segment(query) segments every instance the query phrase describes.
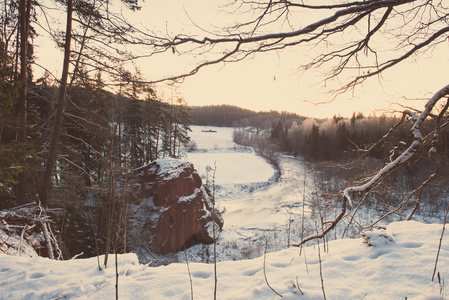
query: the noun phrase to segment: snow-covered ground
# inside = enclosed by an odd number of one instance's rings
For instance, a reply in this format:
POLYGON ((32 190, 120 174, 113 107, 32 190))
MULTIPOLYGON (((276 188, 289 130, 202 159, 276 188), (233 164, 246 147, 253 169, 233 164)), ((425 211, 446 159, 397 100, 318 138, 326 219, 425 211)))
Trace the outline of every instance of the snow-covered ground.
MULTIPOLYGON (((437 279, 431 285, 431 279, 435 262, 442 226, 409 221, 392 223, 385 229, 368 234, 371 247, 360 238, 330 241, 326 253, 320 245, 320 254, 316 246, 303 247, 301 256, 298 248, 290 248, 248 260, 219 262, 216 267, 217 271, 217 299, 275 299, 279 298, 266 282, 285 299, 323 299, 323 290, 328 299, 446 299, 448 293, 445 284, 439 285, 437 279)), ((0 299, 114 299, 116 291, 116 270, 113 255, 107 269, 99 270, 96 258, 55 261, 38 257, 16 257, 0 254, 0 299)), ((214 287, 214 265, 203 263, 175 263, 165 266, 155 267, 139 264, 137 257, 133 254, 118 255, 118 299, 193 299, 209 299, 213 299, 214 287)), ((449 276, 449 250, 446 233, 437 266, 442 284, 449 276)))
MULTIPOLYGON (((310 204, 311 199, 309 187, 313 185, 311 173, 301 159, 285 156, 278 157, 282 176, 276 181, 277 171, 250 148, 240 147, 232 142, 233 128, 199 127, 194 125, 192 135, 197 150, 185 154, 184 159, 191 161, 202 177, 204 184, 212 182, 215 167, 216 206, 223 212, 225 225, 217 243, 217 299, 275 299, 279 297, 267 284, 266 280, 275 291, 288 299, 323 299, 323 288, 327 299, 412 299, 445 299, 447 293, 444 283, 449 274, 449 248, 448 235, 444 236, 437 268, 443 285, 439 285, 437 280, 430 284, 442 228, 442 224, 425 224, 412 221, 391 223, 386 229, 366 233, 369 244, 362 238, 338 240, 327 242, 325 252, 321 243, 320 253, 316 244, 305 247, 301 251, 297 248, 286 248, 289 241, 293 243, 300 241, 300 231, 303 215, 308 228, 315 228, 313 210, 303 200, 310 204)), ((37 257, 32 258, 0 255, 0 299, 114 299, 116 281, 114 260, 111 256, 108 269, 98 270, 97 258, 81 259, 60 262, 37 257)), ((118 290, 120 299, 192 299, 213 299, 214 285, 213 245, 196 245, 180 253, 158 258, 151 266, 140 264, 134 254, 118 255, 118 290), (168 265, 154 267, 174 261, 168 265)))

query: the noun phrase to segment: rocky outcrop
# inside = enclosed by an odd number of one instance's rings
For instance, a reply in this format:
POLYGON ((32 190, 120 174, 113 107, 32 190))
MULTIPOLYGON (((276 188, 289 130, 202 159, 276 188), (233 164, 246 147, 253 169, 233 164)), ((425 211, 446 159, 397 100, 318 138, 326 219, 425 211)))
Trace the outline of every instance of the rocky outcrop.
POLYGON ((133 171, 126 177, 123 192, 129 205, 129 233, 128 237, 129 245, 134 252, 143 249, 158 254, 165 254, 179 251, 186 247, 198 243, 210 243, 214 241, 213 229, 215 225, 216 237, 224 224, 220 215, 213 211, 213 204, 202 185, 202 181, 192 164, 173 159, 160 159, 133 171))

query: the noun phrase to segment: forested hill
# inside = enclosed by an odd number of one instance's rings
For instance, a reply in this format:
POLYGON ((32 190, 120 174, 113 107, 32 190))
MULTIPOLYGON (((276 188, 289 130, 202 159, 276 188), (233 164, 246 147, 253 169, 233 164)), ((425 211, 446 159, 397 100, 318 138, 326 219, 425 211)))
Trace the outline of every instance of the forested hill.
POLYGON ((274 120, 282 120, 283 123, 290 123, 293 121, 302 122, 306 118, 295 113, 271 111, 258 112, 230 105, 212 105, 210 106, 194 106, 190 107, 192 120, 195 125, 204 125, 224 127, 240 127, 253 126, 266 129, 271 127, 274 120))

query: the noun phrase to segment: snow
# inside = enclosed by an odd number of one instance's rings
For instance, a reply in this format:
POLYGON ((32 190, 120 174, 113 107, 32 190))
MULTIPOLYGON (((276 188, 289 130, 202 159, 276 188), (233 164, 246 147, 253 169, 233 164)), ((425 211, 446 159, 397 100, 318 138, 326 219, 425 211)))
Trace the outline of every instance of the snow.
MULTIPOLYGON (((211 153, 188 153, 186 159, 193 163, 195 168, 204 179, 207 176, 206 167, 210 167, 213 169, 216 165, 215 178, 215 183, 218 185, 231 184, 244 184, 267 181, 274 176, 274 169, 262 158, 252 153, 220 153, 215 152, 211 153)), ((209 180, 212 180, 213 170, 209 173, 209 180)))
POLYGON ((249 184, 269 181, 275 174, 275 169, 263 159, 255 154, 252 148, 244 147, 239 146, 232 141, 233 128, 204 126, 192 126, 191 138, 195 143, 197 148, 195 151, 186 153, 184 159, 193 163, 194 166, 204 181, 212 181, 215 168, 215 184, 219 186, 229 186, 229 184, 249 184), (209 167, 211 171, 205 170, 209 167))
MULTIPOLYGON (((302 200, 310 201, 312 197, 313 177, 304 162, 299 158, 280 156, 279 160, 282 176, 278 182, 273 179, 276 173, 275 169, 250 149, 237 146, 232 141, 233 128, 199 127, 194 125, 192 135, 198 150, 186 153, 184 160, 193 162, 204 182, 212 180, 211 170, 207 175, 206 166, 213 167, 216 162, 216 207, 223 212, 224 227, 217 242, 217 299, 279 299, 266 283, 265 275, 271 287, 287 299, 324 299, 320 275, 321 268, 326 299, 443 299, 448 296, 445 286, 431 280, 442 229, 442 224, 426 224, 413 221, 392 222, 381 229, 366 232, 361 236, 330 241, 324 245, 320 240, 320 253, 316 244, 309 244, 300 250, 294 247, 287 248, 288 241, 299 242, 301 218, 305 215, 307 228, 313 232, 315 219, 311 207, 302 204, 302 200), (210 129, 217 132, 201 132, 210 129)), ((38 257, 0 255, 0 299, 114 299, 116 281, 114 255, 109 256, 109 267, 99 270, 97 262, 103 262, 103 257, 62 261, 56 261, 38 257)), ((213 245, 196 245, 182 252, 164 258, 160 257, 151 265, 142 263, 142 259, 132 253, 118 255, 118 290, 120 299, 191 299, 192 292, 194 299, 213 299, 214 285, 213 245), (160 260, 169 265, 157 266, 160 260), (191 290, 189 270, 192 282, 191 290)), ((443 282, 449 276, 449 244, 447 232, 443 239, 437 270, 443 282)))
POLYGON ((210 151, 220 151, 220 149, 242 148, 233 142, 233 136, 234 128, 226 127, 202 126, 191 126, 192 131, 190 133, 191 140, 195 142, 198 150, 203 149, 210 151))
POLYGON ((191 195, 183 196, 178 199, 178 203, 185 202, 190 202, 197 197, 197 196, 201 191, 201 189, 199 188, 195 188, 194 192, 191 195))
MULTIPOLYGON (((373 243, 371 247, 361 238, 329 241, 326 252, 320 245, 321 265, 324 290, 328 299, 421 299, 440 299, 440 285, 436 282, 430 284, 442 226, 435 224, 424 224, 413 221, 393 222, 384 230, 378 230, 368 234, 373 243)), ((1 299, 113 299, 115 295, 115 257, 111 255, 108 268, 99 270, 97 258, 57 261, 39 257, 19 257, 0 254, 0 279, 1 299)), ((213 297, 214 283, 214 264, 199 263, 175 263, 165 266, 156 267, 140 264, 134 254, 118 254, 118 290, 120 299, 190 299, 191 292, 188 268, 192 279, 193 295, 195 299, 209 299, 213 297)), ((270 286, 286 299, 323 299, 320 275, 320 265, 317 246, 303 247, 301 256, 298 248, 290 248, 265 255, 265 273, 270 286)), ((266 285, 264 274, 264 256, 248 260, 218 262, 217 267, 217 299, 275 299, 279 297, 266 285)), ((447 278, 449 271, 449 248, 447 242, 443 242, 437 269, 442 278, 447 278)), ((443 290, 442 298, 447 297, 447 291, 443 290)))

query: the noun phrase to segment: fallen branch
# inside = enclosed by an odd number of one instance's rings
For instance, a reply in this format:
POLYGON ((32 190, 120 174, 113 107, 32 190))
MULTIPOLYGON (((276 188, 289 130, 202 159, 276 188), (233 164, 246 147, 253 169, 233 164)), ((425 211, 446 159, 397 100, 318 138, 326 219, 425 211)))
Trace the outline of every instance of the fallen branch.
MULTIPOLYGON (((26 243, 38 254, 40 253, 42 244, 44 244, 47 249, 49 258, 54 259, 56 254, 56 259, 62 259, 62 253, 58 246, 57 241, 51 230, 49 222, 51 221, 47 213, 49 210, 42 207, 38 199, 36 202, 30 203, 6 210, 0 212, 0 221, 1 219, 0 229, 5 232, 8 236, 17 238, 17 243, 9 244, 9 247, 16 250, 19 256, 27 249, 26 243)), ((61 209, 53 209, 51 211, 58 211, 61 209)))
POLYGON ((338 216, 333 220, 328 222, 331 225, 329 225, 320 233, 315 234, 307 237, 303 239, 300 243, 295 244, 291 244, 291 246, 299 247, 307 242, 311 240, 323 238, 327 233, 334 229, 337 224, 338 224, 345 214, 346 210, 347 203, 347 199, 345 196, 343 199, 342 206, 341 210, 338 216))
POLYGON ((54 257, 53 248, 51 243, 51 239, 48 231, 46 222, 45 220, 46 216, 42 217, 41 217, 44 211, 43 210, 40 201, 38 197, 38 203, 40 211, 38 218, 38 219, 42 226, 43 231, 43 235, 45 240, 48 252, 49 258, 53 260, 55 259, 54 257))
POLYGON ((23 229, 21 233, 19 246, 18 251, 19 251, 19 255, 20 257, 22 252, 21 248, 22 250, 23 237, 26 230, 34 228, 36 224, 34 224, 30 226, 28 225, 23 226, 23 229))

